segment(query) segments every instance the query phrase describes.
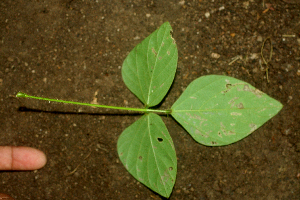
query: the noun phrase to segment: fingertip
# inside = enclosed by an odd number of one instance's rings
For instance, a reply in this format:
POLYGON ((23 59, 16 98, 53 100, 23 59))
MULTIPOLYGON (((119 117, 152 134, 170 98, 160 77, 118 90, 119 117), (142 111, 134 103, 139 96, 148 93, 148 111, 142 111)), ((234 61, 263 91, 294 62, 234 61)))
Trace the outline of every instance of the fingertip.
POLYGON ((31 166, 35 167, 35 169, 39 169, 45 166, 47 162, 47 159, 45 153, 37 149, 33 149, 32 147, 32 152, 33 152, 32 156, 33 156, 32 160, 36 159, 35 160, 34 165, 31 166))
POLYGON ((46 155, 41 151, 40 150, 29 147, 12 147, 12 156, 13 160, 12 165, 12 170, 35 170, 44 167, 47 161, 46 155))

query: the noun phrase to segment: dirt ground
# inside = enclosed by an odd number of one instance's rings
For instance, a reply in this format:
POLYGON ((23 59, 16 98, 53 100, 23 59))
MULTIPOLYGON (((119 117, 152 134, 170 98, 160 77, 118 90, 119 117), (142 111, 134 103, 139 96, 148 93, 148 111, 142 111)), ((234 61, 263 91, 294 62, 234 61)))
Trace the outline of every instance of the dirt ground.
POLYGON ((131 50, 165 21, 169 21, 174 31, 173 36, 177 43, 179 55, 178 68, 172 88, 160 108, 165 109, 170 108, 190 82, 201 76, 211 74, 223 74, 246 81, 281 102, 284 106, 281 112, 251 135, 232 145, 221 147, 207 147, 196 143, 188 133, 168 115, 163 117, 175 145, 178 159, 178 173, 171 200, 192 199, 200 200, 217 199, 266 199, 270 200, 281 199, 291 200, 300 198, 300 69, 300 4, 298 0, 176 0, 128 0, 27 0, 1 0, 0 8, 0 145, 28 146, 38 148, 46 153, 48 160, 47 166, 39 170, 26 172, 0 172, 0 193, 9 194, 17 200, 60 199, 145 199, 149 200, 162 198, 134 179, 126 170, 118 158, 116 146, 119 134, 141 116, 123 111, 101 109, 15 98, 15 94, 20 91, 33 95, 82 102, 95 102, 102 104, 133 107, 142 107, 141 103, 126 87, 122 80, 121 73, 122 62, 131 50), (266 66, 261 56, 262 45, 265 60, 270 63, 266 66))

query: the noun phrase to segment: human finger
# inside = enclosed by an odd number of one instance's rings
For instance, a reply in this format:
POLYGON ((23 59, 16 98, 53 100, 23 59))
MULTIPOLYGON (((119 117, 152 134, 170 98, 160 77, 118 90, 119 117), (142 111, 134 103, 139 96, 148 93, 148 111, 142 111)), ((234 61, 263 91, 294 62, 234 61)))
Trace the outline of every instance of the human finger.
POLYGON ((33 170, 42 168, 46 163, 46 158, 45 154, 41 151, 30 147, 25 147, 5 146, 0 146, 0 170, 33 170))

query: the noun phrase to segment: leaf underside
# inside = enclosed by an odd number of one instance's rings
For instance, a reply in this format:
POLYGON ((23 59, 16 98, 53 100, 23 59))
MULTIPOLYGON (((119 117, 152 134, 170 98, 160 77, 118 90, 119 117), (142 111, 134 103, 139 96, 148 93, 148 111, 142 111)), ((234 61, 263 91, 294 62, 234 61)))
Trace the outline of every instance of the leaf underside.
POLYGON ((121 161, 131 175, 136 179, 154 191, 163 196, 169 198, 176 180, 177 164, 176 154, 172 139, 169 134, 167 129, 161 118, 156 114, 150 113, 143 116, 122 132, 118 140, 117 146, 119 157, 121 161))
POLYGON ((171 34, 172 29, 169 23, 167 22, 145 39, 132 50, 123 62, 122 71, 122 76, 126 85, 140 100, 146 107, 151 107, 159 104, 167 93, 174 79, 177 66, 178 55, 176 43, 171 34))
POLYGON ((240 80, 231 77, 218 75, 203 76, 193 81, 186 89, 177 101, 172 106, 172 115, 187 131, 196 141, 204 145, 211 146, 219 146, 231 144, 242 139, 250 134, 257 129, 274 116, 282 109, 282 104, 249 84, 240 80))

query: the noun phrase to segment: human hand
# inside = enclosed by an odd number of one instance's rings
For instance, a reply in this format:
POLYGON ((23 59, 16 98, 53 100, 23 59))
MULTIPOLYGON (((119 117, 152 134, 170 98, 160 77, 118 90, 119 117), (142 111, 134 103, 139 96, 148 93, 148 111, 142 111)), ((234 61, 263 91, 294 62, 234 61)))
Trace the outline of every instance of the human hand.
MULTIPOLYGON (((3 170, 33 170, 42 168, 46 163, 47 162, 45 154, 41 151, 33 148, 27 147, 4 146, 0 146, 0 171, 3 170)), ((11 196, 4 194, 0 193, 0 200, 14 200, 11 196)))
POLYGON ((42 168, 46 163, 46 158, 45 154, 41 151, 30 147, 25 147, 5 146, 0 146, 0 170, 33 170, 42 168))

